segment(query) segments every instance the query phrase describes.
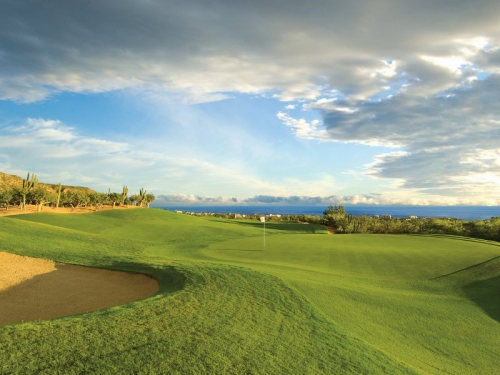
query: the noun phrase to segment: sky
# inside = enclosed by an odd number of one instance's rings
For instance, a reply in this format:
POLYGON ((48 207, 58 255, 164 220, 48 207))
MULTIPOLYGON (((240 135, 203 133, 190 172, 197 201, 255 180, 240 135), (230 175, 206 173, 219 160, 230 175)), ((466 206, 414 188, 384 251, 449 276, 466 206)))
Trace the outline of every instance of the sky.
POLYGON ((196 0, 190 1, 148 0, 64 1, 0 0, 0 171, 21 176, 36 172, 39 181, 91 187, 98 191, 120 191, 125 184, 132 193, 142 187, 156 195, 155 205, 256 204, 318 205, 343 204, 500 205, 500 1, 348 0, 252 0, 196 0))

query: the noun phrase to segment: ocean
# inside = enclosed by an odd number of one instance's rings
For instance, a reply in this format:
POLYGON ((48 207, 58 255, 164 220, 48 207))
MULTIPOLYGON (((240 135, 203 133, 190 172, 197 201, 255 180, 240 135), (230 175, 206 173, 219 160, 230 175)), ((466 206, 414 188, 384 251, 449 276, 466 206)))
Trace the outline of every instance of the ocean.
MULTIPOLYGON (((370 205, 345 205, 346 213, 358 216, 365 215, 371 216, 376 215, 390 215, 394 218, 404 218, 409 216, 426 217, 436 217, 455 218, 467 220, 482 220, 500 216, 500 206, 392 206, 370 205)), ((253 214, 276 214, 313 215, 322 216, 326 206, 284 206, 262 205, 260 206, 175 206, 157 207, 167 210, 174 211, 179 210, 185 212, 203 212, 226 213, 253 214)))

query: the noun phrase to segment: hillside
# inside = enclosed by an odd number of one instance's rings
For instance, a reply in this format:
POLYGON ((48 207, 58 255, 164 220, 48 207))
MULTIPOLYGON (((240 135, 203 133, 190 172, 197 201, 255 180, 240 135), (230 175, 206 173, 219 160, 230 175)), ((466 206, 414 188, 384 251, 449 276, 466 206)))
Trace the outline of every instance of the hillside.
MULTIPOLYGON (((22 182, 23 178, 15 175, 5 174, 7 173, 0 172, 0 192, 10 189, 18 188, 22 186, 22 182)), ((87 187, 74 186, 66 185, 62 185, 62 191, 79 191, 87 193, 93 192, 94 190, 87 187)), ((59 183, 47 183, 39 182, 37 186, 45 189, 55 194, 58 190, 59 183)))

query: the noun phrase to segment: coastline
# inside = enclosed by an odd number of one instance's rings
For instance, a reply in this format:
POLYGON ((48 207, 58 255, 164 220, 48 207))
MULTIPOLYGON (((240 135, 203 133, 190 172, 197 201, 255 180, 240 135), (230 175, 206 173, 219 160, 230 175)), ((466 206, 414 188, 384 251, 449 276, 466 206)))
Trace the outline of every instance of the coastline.
MULTIPOLYGON (((345 205, 347 213, 357 216, 361 216, 390 215, 394 218, 406 218, 412 216, 422 217, 453 218, 467 220, 483 220, 495 217, 500 216, 500 206, 401 206, 363 205, 345 205)), ((272 205, 250 206, 218 206, 172 205, 170 206, 159 206, 153 207, 171 211, 177 211, 197 213, 240 214, 252 215, 255 214, 270 215, 268 214, 291 215, 299 215, 322 216, 326 206, 282 206, 272 205)))

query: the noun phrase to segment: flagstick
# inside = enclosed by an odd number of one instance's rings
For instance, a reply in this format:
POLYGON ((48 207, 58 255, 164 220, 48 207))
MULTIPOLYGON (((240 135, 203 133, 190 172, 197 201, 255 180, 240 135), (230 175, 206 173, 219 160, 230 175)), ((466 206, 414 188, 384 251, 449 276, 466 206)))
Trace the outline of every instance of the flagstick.
POLYGON ((266 244, 265 241, 265 216, 264 219, 264 246, 263 250, 265 251, 266 244))
POLYGON ((264 252, 266 247, 265 238, 265 216, 261 216, 260 219, 260 221, 264 224, 263 227, 263 250, 264 252))

